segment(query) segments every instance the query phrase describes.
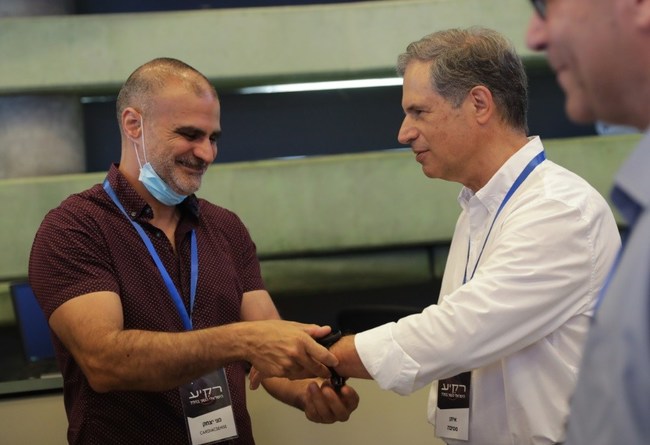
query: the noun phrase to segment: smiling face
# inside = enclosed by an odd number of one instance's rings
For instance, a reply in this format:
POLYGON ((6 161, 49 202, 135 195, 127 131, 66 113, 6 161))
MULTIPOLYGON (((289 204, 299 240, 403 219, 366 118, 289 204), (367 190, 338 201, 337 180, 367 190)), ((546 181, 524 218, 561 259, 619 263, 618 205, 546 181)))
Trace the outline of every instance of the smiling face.
POLYGON ((467 101, 462 102, 459 107, 455 107, 432 89, 430 73, 431 63, 414 60, 408 64, 404 73, 402 104, 405 116, 397 138, 400 143, 410 145, 426 177, 437 178, 468 184, 468 174, 471 170, 469 166, 474 153, 472 134, 473 122, 467 101))
POLYGON ((626 101, 630 95, 630 83, 634 76, 629 69, 634 63, 634 53, 630 52, 625 30, 631 23, 625 23, 630 16, 630 9, 622 2, 615 0, 549 0, 547 4, 546 19, 542 20, 536 13, 531 19, 527 34, 527 44, 531 49, 546 51, 549 63, 556 74, 557 80, 566 95, 565 109, 568 115, 574 122, 587 123, 602 120, 612 123, 628 123, 629 117, 625 115, 626 101))
POLYGON ((199 92, 182 81, 170 80, 151 101, 148 114, 144 118, 144 127, 147 159, 161 178, 176 192, 185 195, 195 193, 200 187, 202 178, 207 168, 215 159, 217 152, 216 140, 221 132, 220 121, 220 108, 219 101, 207 87, 199 92))

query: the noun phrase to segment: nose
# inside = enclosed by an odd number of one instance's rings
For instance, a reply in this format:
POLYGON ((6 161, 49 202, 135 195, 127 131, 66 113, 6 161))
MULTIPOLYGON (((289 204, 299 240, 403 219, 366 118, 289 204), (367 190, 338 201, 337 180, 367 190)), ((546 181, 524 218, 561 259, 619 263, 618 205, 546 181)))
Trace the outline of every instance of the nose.
POLYGON ((410 117, 406 116, 403 121, 398 133, 398 137, 397 138, 400 143, 404 145, 409 145, 417 136, 417 132, 415 128, 409 123, 409 118, 410 117))
POLYGON ((204 161, 205 163, 210 164, 215 160, 217 152, 217 142, 208 137, 204 137, 200 142, 196 144, 194 151, 194 155, 198 158, 204 161))
POLYGON ((536 12, 530 18, 526 35, 526 44, 531 50, 540 51, 546 50, 547 46, 547 34, 546 23, 536 12))

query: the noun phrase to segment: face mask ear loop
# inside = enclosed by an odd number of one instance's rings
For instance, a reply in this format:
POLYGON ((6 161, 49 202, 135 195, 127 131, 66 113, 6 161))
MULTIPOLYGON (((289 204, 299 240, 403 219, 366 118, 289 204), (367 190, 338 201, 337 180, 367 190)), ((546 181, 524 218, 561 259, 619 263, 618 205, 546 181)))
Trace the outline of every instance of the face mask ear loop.
POLYGON ((132 141, 132 142, 138 163, 140 169, 142 169, 142 164, 138 152, 137 147, 135 141, 132 141))
POLYGON ((146 152, 145 140, 144 133, 144 125, 143 118, 141 115, 141 127, 142 137, 143 155, 145 163, 145 164, 148 162, 146 152))
MULTIPOLYGON (((136 156, 139 166, 140 169, 142 169, 143 164, 140 159, 137 147, 136 142, 132 140, 132 142, 136 156)), ((146 164, 147 160, 146 157, 146 150, 144 144, 144 133, 143 120, 141 117, 142 133, 142 134, 143 156, 146 164)))

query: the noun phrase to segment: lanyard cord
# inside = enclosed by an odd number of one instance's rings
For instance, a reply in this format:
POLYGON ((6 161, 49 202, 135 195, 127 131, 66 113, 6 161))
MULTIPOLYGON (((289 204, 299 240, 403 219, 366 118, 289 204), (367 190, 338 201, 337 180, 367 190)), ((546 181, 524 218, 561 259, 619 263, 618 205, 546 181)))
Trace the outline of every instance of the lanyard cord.
MULTIPOLYGON (((543 150, 531 160, 519 175, 506 194, 495 215, 488 231, 469 279, 471 280, 475 273, 493 227, 501 211, 514 193, 535 168, 545 160, 545 154, 543 150)), ((467 283, 467 269, 469 261, 470 249, 471 241, 468 241, 468 247, 466 263, 463 279, 463 284, 467 283)))
POLYGON ((198 277, 198 251, 195 230, 191 231, 191 257, 190 298, 190 312, 187 311, 180 295, 153 245, 141 226, 130 218, 117 197, 108 180, 104 180, 103 187, 116 205, 131 223, 138 233, 146 246, 160 273, 164 281, 170 295, 182 320, 184 328, 188 331, 192 329, 191 315, 193 310, 195 299, 198 277))

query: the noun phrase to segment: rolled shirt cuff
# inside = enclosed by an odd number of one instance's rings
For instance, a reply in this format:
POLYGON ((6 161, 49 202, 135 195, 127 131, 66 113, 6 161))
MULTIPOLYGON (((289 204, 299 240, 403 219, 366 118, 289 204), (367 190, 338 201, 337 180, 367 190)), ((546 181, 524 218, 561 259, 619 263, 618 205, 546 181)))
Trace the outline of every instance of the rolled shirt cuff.
POLYGON ((401 395, 407 395, 416 390, 415 381, 420 365, 407 354, 393 337, 393 330, 397 323, 388 323, 355 335, 355 348, 365 368, 371 376, 382 389, 393 391, 401 395))

